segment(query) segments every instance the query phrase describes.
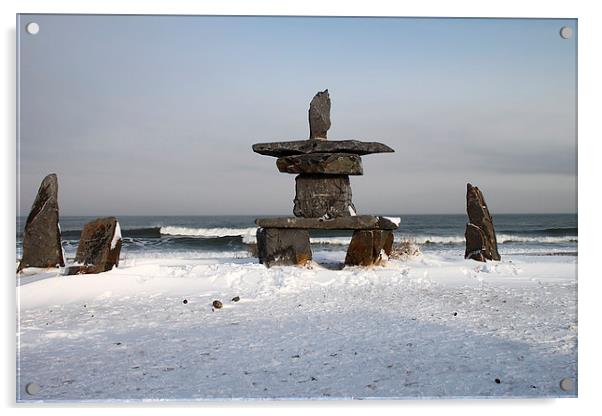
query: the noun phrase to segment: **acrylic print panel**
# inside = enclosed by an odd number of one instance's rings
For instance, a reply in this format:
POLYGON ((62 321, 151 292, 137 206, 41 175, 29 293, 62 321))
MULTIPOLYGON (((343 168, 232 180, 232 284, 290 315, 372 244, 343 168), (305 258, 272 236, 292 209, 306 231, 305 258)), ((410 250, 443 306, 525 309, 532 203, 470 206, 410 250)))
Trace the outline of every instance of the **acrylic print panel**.
POLYGON ((142 400, 541 397, 575 397, 577 393, 576 19, 488 19, 69 15, 19 15, 18 20, 18 200, 16 269, 17 321, 17 401, 25 402, 142 400))

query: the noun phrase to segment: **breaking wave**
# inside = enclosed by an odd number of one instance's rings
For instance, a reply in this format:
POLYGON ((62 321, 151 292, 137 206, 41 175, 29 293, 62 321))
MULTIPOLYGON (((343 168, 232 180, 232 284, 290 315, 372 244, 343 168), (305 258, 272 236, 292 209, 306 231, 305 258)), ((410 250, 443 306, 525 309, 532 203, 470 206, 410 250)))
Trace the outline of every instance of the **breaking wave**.
POLYGON ((160 235, 193 237, 208 238, 237 237, 242 237, 243 242, 254 242, 256 233, 257 227, 239 228, 193 228, 173 226, 163 226, 160 229, 160 235))
MULTIPOLYGON (((121 229, 121 233, 122 237, 139 238, 161 238, 160 227, 149 227, 147 228, 143 228, 121 229)), ((71 239, 78 239, 80 236, 82 231, 80 228, 75 230, 61 230, 61 237, 71 239)), ((22 235, 19 233, 19 238, 22 235)))

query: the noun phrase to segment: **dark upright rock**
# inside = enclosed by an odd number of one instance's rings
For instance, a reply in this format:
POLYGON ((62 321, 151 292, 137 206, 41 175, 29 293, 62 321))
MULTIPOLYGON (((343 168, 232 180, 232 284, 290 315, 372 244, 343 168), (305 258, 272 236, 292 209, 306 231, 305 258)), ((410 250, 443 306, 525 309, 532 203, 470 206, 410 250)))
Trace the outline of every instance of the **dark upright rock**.
POLYGON ((259 262, 269 267, 276 265, 303 265, 312 259, 312 254, 310 244, 309 234, 307 230, 291 229, 259 228, 257 231, 257 249, 259 262))
POLYGON ((280 172, 289 173, 301 173, 351 175, 363 175, 363 170, 361 157, 357 155, 346 153, 310 153, 312 154, 299 155, 284 157, 277 159, 277 166, 280 172))
POLYGON ((58 194, 58 182, 56 174, 50 174, 44 178, 41 184, 29 215, 27 219, 23 234, 23 255, 17 270, 21 270, 27 267, 39 267, 44 268, 49 267, 64 266, 64 260, 60 237, 60 230, 58 222, 59 217, 58 194))
POLYGON ((500 256, 498 252, 495 232, 492 219, 481 191, 476 187, 468 183, 467 186, 467 212, 469 219, 465 233, 466 241, 466 247, 465 258, 470 258, 481 261, 490 260, 500 260, 500 256), (479 228, 480 234, 473 227, 479 228), (480 254, 476 254, 477 250, 480 254))
POLYGON ((309 218, 331 218, 349 216, 355 214, 355 208, 352 202, 352 194, 348 175, 323 175, 301 174, 296 177, 296 193, 293 212, 295 216, 309 218))
POLYGON ((311 101, 309 111, 310 139, 320 139, 327 140, 327 132, 331 125, 330 116, 331 101, 330 100, 327 88, 325 91, 317 93, 311 101))
POLYGON ((473 224, 469 223, 466 226, 465 235, 466 245, 465 258, 485 262, 486 260, 483 254, 485 245, 485 237, 483 232, 480 228, 473 224))
POLYGON ((110 270, 119 264, 119 256, 122 243, 121 235, 118 222, 115 217, 106 217, 97 219, 86 224, 82 231, 77 251, 75 261, 84 265, 71 267, 68 274, 80 274, 99 273, 110 270))
POLYGON ((366 266, 378 264, 385 260, 391 255, 393 242, 393 232, 389 230, 357 230, 354 233, 347 252, 345 260, 345 265, 356 266, 366 266))

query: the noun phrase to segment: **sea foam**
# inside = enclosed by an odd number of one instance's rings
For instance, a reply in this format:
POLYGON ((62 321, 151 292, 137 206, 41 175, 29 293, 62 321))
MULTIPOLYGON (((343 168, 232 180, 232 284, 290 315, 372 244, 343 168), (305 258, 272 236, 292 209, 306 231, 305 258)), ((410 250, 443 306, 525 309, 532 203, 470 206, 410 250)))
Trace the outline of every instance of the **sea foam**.
POLYGON ((163 226, 160 230, 161 235, 163 235, 197 237, 207 238, 224 237, 241 236, 244 243, 254 242, 257 229, 257 227, 237 228, 195 228, 172 226, 163 226))

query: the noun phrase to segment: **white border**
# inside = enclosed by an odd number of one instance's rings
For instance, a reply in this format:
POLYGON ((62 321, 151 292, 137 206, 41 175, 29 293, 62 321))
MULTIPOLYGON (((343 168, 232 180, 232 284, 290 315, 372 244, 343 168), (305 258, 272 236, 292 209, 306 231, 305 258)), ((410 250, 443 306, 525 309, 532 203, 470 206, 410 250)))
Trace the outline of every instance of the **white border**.
MULTIPOLYGON (((579 399, 539 400, 521 400, 358 402, 238 402, 159 405, 154 402, 135 413, 154 414, 161 412, 196 413, 200 411, 238 414, 242 408, 253 414, 304 414, 308 412, 326 414, 344 409, 344 413, 361 414, 373 411, 390 414, 420 410, 429 413, 495 415, 523 410, 544 412, 548 415, 581 412, 595 409, 600 384, 600 317, 601 277, 596 267, 601 244, 597 238, 600 234, 600 172, 597 168, 599 164, 602 120, 599 101, 602 96, 599 79, 602 72, 600 61, 601 22, 593 1, 539 1, 511 0, 492 2, 463 0, 407 2, 340 0, 252 1, 217 1, 155 0, 127 1, 123 0, 67 1, 3 0, 0 4, 3 40, 3 50, 1 67, 4 96, 0 102, 3 132, 2 195, 2 244, 0 251, 4 267, 2 308, 6 325, 2 325, 2 374, 0 378, 3 406, 14 409, 15 329, 14 273, 15 197, 15 13, 97 13, 120 14, 206 14, 394 16, 491 17, 550 17, 579 19, 579 304, 579 399)), ((54 405, 41 406, 55 414, 79 414, 83 410, 74 406, 64 409, 54 405)), ((130 414, 135 410, 130 405, 112 406, 111 412, 130 414)), ((107 409, 85 408, 86 413, 103 414, 107 409)), ((20 405, 28 413, 40 410, 34 406, 20 405)))

